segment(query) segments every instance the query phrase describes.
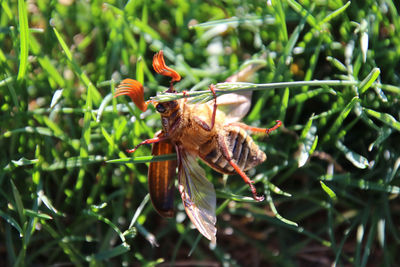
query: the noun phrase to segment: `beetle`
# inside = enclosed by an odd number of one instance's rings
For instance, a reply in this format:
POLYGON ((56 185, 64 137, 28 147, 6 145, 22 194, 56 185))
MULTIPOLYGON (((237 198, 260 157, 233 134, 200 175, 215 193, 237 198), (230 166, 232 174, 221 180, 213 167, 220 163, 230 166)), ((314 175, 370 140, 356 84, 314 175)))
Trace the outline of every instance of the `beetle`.
MULTIPOLYGON (((275 126, 269 129, 252 127, 238 121, 245 114, 240 114, 240 110, 247 109, 250 101, 248 97, 241 102, 235 102, 241 95, 231 94, 216 98, 216 88, 211 84, 210 89, 213 95, 213 100, 207 103, 195 104, 188 103, 187 98, 163 102, 144 101, 142 84, 132 79, 125 79, 119 85, 114 96, 128 95, 140 110, 145 111, 149 103, 153 104, 161 117, 162 130, 157 133, 154 138, 145 140, 127 152, 134 153, 139 146, 146 144, 152 144, 152 156, 176 153, 177 160, 151 162, 148 171, 148 179, 150 196, 154 207, 162 217, 173 217, 173 203, 174 179, 178 168, 178 187, 186 213, 199 232, 212 242, 216 243, 216 217, 215 213, 216 199, 214 187, 208 180, 202 167, 197 162, 198 158, 218 172, 225 174, 239 174, 249 186, 256 201, 264 201, 264 196, 258 196, 252 180, 244 173, 266 160, 266 155, 253 140, 248 132, 269 134, 283 124, 277 119, 275 126), (218 109, 217 99, 226 99, 218 103, 232 102, 232 107, 228 114, 218 109), (230 117, 231 113, 236 115, 230 117)), ((167 93, 176 93, 173 84, 181 79, 180 75, 174 70, 165 64, 162 49, 153 57, 153 68, 157 73, 172 78, 167 93)))

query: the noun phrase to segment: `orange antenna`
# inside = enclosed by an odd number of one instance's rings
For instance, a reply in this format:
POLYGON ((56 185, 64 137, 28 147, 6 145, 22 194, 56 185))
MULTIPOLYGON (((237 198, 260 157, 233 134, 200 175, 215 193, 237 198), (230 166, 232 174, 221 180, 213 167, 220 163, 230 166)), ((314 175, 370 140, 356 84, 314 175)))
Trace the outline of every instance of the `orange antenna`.
POLYGON ((156 72, 161 75, 170 77, 172 78, 171 82, 171 86, 169 91, 172 91, 172 83, 175 82, 179 81, 181 80, 181 76, 176 71, 171 68, 167 67, 165 63, 163 54, 163 50, 161 50, 153 56, 153 67, 156 72))
POLYGON ((144 94, 143 85, 139 82, 135 80, 131 79, 124 79, 117 88, 115 92, 114 97, 120 96, 123 95, 128 95, 139 109, 143 111, 143 112, 147 110, 147 107, 148 103, 144 101, 144 94))

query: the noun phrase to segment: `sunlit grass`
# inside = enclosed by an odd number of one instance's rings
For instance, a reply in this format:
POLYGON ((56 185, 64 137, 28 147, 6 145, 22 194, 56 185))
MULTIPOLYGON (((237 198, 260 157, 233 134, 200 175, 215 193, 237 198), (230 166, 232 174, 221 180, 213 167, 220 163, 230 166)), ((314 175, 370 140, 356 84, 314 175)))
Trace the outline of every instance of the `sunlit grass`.
POLYGON ((400 147, 398 142, 400 129, 399 100, 400 21, 395 1, 334 2, 252 1, 236 4, 198 1, 146 2, 139 1, 102 3, 87 1, 18 1, 1 2, 0 31, 0 148, 0 218, 0 265, 51 265, 69 263, 73 265, 154 265, 158 263, 187 263, 188 259, 199 264, 246 265, 315 265, 394 266, 400 264, 396 254, 399 249, 399 214, 396 204, 399 192, 400 147), (207 101, 213 97, 207 86, 215 84, 218 95, 234 91, 253 91, 252 108, 243 121, 256 127, 271 127, 278 118, 284 125, 268 137, 258 136, 254 138, 269 160, 248 174, 255 180, 258 191, 263 193, 269 202, 257 203, 252 200, 250 191, 238 176, 223 176, 204 167, 217 192, 217 246, 210 248, 208 241, 190 227, 177 192, 176 197, 176 217, 163 220, 152 207, 147 188, 147 163, 156 160, 173 159, 175 155, 152 157, 149 146, 142 146, 132 158, 125 150, 154 135, 161 127, 159 116, 152 107, 143 114, 124 98, 111 98, 116 87, 123 78, 134 78, 145 85, 145 98, 165 101, 185 97, 181 93, 170 95, 161 93, 169 86, 169 81, 152 70, 152 56, 162 48, 167 62, 182 75, 182 81, 176 84, 177 90, 189 90, 190 101, 207 101), (250 83, 223 83, 225 79, 245 66, 250 62, 264 62, 250 83))

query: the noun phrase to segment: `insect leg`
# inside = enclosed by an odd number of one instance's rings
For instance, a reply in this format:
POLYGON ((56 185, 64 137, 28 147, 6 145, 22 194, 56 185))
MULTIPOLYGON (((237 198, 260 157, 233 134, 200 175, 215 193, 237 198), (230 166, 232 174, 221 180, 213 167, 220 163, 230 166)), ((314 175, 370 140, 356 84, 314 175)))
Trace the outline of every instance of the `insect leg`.
POLYGON ((207 123, 196 116, 194 116, 194 118, 199 125, 204 129, 207 131, 211 131, 213 129, 215 122, 216 113, 217 109, 217 97, 215 91, 215 87, 214 85, 210 85, 210 89, 213 94, 214 100, 213 111, 211 119, 211 125, 208 125, 207 123))
POLYGON ((215 91, 215 87, 214 85, 210 85, 210 89, 213 94, 214 100, 213 110, 211 122, 211 129, 212 129, 215 123, 215 120, 217 108, 217 97, 215 91))
POLYGON ((281 126, 282 124, 283 123, 279 120, 276 120, 276 124, 271 128, 259 128, 250 126, 243 123, 237 122, 233 122, 226 125, 233 126, 238 126, 246 130, 257 133, 264 133, 268 135, 271 132, 275 130, 281 126))
POLYGON ((240 168, 237 164, 233 162, 231 157, 229 155, 228 149, 226 144, 224 140, 224 136, 220 135, 218 138, 219 147, 220 147, 222 154, 228 162, 234 169, 242 178, 244 182, 248 184, 251 190, 254 199, 259 202, 264 200, 264 196, 258 196, 256 190, 255 186, 253 185, 254 181, 251 180, 240 168))
POLYGON ((160 142, 169 139, 167 136, 163 136, 159 137, 156 137, 151 139, 147 139, 143 141, 136 146, 132 149, 125 150, 129 153, 134 153, 137 149, 138 148, 142 145, 147 144, 151 144, 160 142))
POLYGON ((188 92, 186 90, 182 90, 182 95, 183 93, 185 104, 187 101, 187 99, 189 96, 188 92))

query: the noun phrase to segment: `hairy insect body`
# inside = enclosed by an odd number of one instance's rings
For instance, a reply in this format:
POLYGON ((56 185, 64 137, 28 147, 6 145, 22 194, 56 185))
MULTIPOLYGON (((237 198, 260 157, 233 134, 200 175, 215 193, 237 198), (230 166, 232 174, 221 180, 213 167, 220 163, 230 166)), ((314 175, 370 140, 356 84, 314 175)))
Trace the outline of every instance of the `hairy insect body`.
POLYGON ((209 105, 203 104, 189 104, 184 100, 180 100, 160 103, 155 108, 160 112, 162 123, 164 133, 168 136, 172 143, 182 146, 187 151, 198 156, 212 168, 220 173, 229 174, 235 174, 235 171, 228 159, 231 159, 242 171, 246 171, 256 166, 266 160, 266 156, 264 152, 260 150, 251 137, 245 130, 238 126, 234 125, 224 124, 225 118, 225 114, 217 110, 213 127, 211 127, 212 115, 213 110, 209 105))
MULTIPOLYGON (((211 120, 207 120, 212 116, 212 111, 209 110, 207 105, 195 105, 187 104, 185 100, 179 100, 177 101, 171 101, 157 104, 156 108, 161 116, 163 131, 173 144, 178 144, 193 154, 198 155, 201 149, 214 145, 211 138, 217 133, 217 129, 220 128, 220 124, 217 120, 213 128, 209 126, 211 120)), ((220 117, 224 115, 218 112, 217 112, 220 117)))
POLYGON ((246 171, 258 165, 267 159, 264 152, 260 150, 257 144, 255 144, 253 140, 245 130, 237 126, 228 126, 230 125, 224 127, 219 135, 219 139, 218 146, 205 155, 200 152, 200 157, 213 168, 222 173, 227 174, 235 174, 235 171, 221 152, 222 149, 226 148, 230 158, 241 170, 246 171))

